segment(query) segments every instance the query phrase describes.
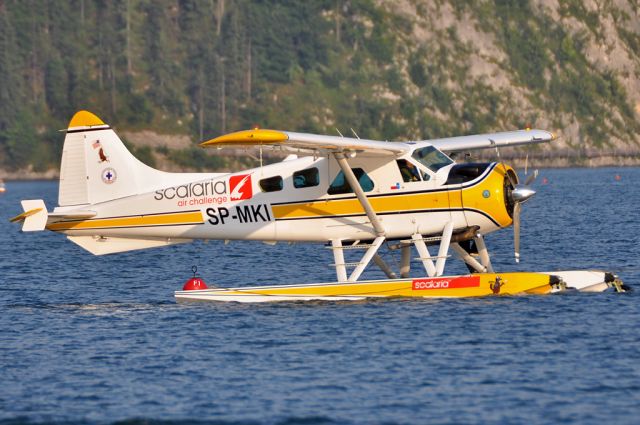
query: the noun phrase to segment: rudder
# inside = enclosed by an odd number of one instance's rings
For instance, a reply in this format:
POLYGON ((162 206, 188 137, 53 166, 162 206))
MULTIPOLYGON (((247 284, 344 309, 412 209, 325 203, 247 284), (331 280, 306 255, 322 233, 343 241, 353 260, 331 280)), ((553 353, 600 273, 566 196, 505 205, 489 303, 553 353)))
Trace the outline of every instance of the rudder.
POLYGON ((87 111, 78 111, 70 121, 64 143, 61 165, 59 195, 58 202, 60 206, 77 206, 98 203, 141 193, 146 187, 145 183, 160 178, 165 174, 142 163, 129 152, 115 132, 97 116, 87 111))

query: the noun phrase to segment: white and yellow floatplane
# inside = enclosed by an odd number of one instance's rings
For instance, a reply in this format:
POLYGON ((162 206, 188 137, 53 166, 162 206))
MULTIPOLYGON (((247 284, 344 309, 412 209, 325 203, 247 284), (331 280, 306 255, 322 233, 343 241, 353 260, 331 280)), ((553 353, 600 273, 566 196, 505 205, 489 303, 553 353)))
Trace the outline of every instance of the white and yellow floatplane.
POLYGON ((135 158, 126 148, 112 128, 91 112, 80 111, 71 119, 66 133, 61 164, 58 206, 50 213, 42 200, 22 200, 23 213, 11 219, 22 224, 22 231, 49 230, 67 235, 68 239, 95 255, 101 255, 191 242, 196 239, 251 240, 274 244, 278 242, 305 242, 326 244, 333 252, 336 283, 225 288, 190 285, 175 294, 177 300, 247 301, 251 302, 313 299, 348 300, 372 297, 471 297, 495 295, 542 294, 566 290, 601 291, 611 287, 622 292, 625 288, 615 275, 599 271, 576 271, 537 273, 497 273, 492 266, 483 235, 511 226, 514 230, 515 260, 519 262, 520 206, 536 193, 530 186, 536 172, 522 185, 514 169, 503 163, 455 163, 448 154, 488 148, 504 147, 550 142, 556 137, 550 132, 532 129, 419 141, 389 142, 272 130, 254 129, 224 135, 201 143, 201 147, 258 147, 261 159, 264 148, 291 152, 283 161, 235 173, 168 173, 150 168, 135 158), (451 251, 469 267, 470 275, 445 277, 444 270, 451 251), (387 275, 386 280, 360 281, 360 276, 372 261, 387 275), (399 269, 394 271, 378 252, 382 249, 399 252, 399 269), (424 266, 424 277, 411 277, 411 259, 415 257, 424 266), (346 262, 344 251, 361 252, 356 261, 346 262), (436 246, 438 254, 432 255, 428 248, 436 246))

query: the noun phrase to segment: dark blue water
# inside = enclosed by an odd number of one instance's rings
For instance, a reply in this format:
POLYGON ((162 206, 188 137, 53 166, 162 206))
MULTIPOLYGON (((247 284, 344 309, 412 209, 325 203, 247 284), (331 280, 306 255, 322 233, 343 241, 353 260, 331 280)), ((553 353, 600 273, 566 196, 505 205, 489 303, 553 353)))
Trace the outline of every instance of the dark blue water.
MULTIPOLYGON (((637 423, 640 412, 640 291, 628 294, 577 294, 456 300, 393 300, 350 303, 287 303, 264 305, 213 304, 177 305, 172 295, 190 275, 190 266, 197 264, 204 279, 222 286, 255 283, 333 281, 330 252, 320 246, 202 243, 95 258, 59 235, 48 233, 21 233, 5 219, 21 212, 18 200, 44 197, 50 207, 56 204, 56 183, 8 183, 8 191, 0 199, 0 423, 48 423, 179 422, 272 424, 573 423, 637 423)), ((640 168, 543 170, 537 184, 538 196, 523 207, 523 262, 517 267, 513 264, 510 229, 487 237, 498 270, 538 270, 602 268, 617 272, 629 285, 640 287, 639 244, 640 168)), ((458 265, 448 272, 464 272, 458 265)))

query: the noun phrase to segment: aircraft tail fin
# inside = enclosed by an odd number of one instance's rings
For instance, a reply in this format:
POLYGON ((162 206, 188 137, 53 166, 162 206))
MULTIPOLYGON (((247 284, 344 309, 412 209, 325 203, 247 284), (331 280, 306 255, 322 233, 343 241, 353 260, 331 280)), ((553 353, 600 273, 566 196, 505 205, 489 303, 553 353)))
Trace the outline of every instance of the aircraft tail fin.
POLYGON ((149 189, 149 185, 164 179, 167 173, 153 169, 134 157, 109 125, 105 124, 100 118, 88 111, 79 111, 74 115, 69 124, 64 143, 60 172, 59 205, 64 207, 89 205, 138 194, 149 189))

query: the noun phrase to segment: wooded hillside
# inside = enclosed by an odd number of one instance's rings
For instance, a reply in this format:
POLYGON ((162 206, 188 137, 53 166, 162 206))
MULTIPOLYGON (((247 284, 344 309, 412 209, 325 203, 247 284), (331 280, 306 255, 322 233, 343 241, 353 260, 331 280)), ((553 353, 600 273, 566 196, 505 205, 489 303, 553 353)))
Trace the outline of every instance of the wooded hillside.
MULTIPOLYGON (((59 132, 77 109, 90 109, 121 131, 153 130, 163 134, 188 135, 193 142, 257 124, 263 127, 332 134, 354 128, 361 137, 387 140, 428 138, 534 126, 558 132, 562 137, 557 150, 637 149, 640 139, 640 5, 637 0, 424 1, 320 0, 309 1, 223 0, 0 0, 0 168, 44 170, 57 167, 63 138, 59 132)), ((223 163, 201 161, 191 147, 173 153, 176 162, 215 167, 223 163)), ((140 148, 137 153, 152 162, 151 152, 165 146, 140 148)))

